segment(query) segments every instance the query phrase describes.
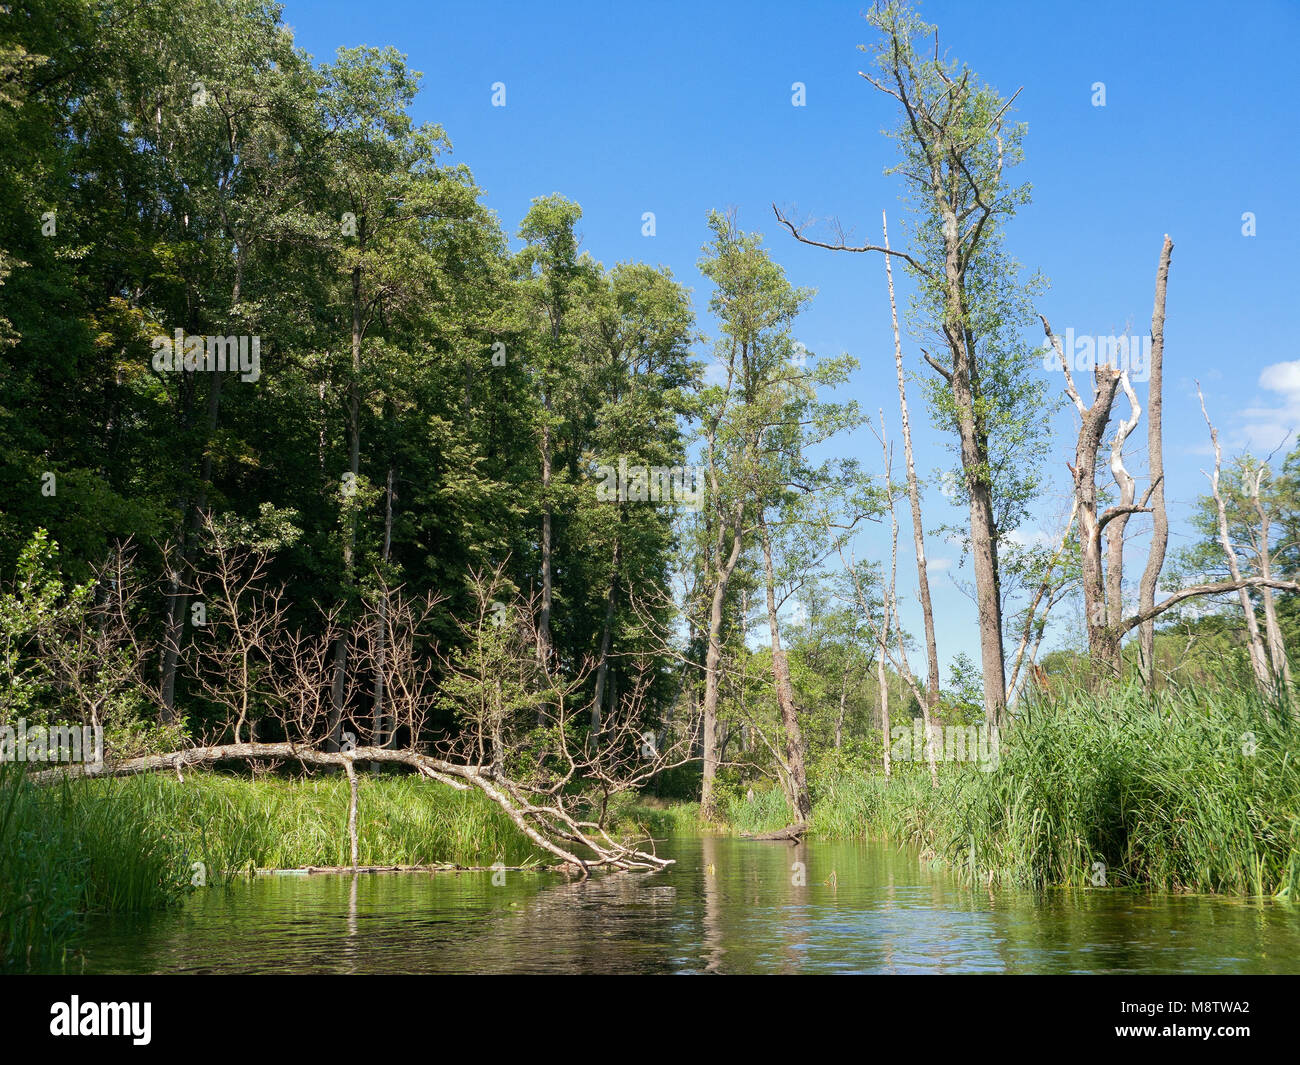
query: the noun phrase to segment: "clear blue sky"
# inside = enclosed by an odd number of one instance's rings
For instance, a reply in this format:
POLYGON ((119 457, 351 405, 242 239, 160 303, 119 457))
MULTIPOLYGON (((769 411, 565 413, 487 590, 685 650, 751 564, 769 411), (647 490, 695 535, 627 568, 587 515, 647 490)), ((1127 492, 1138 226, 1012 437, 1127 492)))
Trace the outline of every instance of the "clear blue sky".
MULTIPOLYGON (((626 259, 666 265, 693 290, 702 319, 709 289, 696 268, 709 208, 736 207, 743 227, 762 231, 793 282, 819 290, 797 333, 813 353, 853 353, 863 364, 847 394, 898 424, 887 301, 879 256, 841 255, 797 245, 772 219, 771 201, 806 215, 841 218, 858 239, 875 241, 881 209, 900 215, 898 180, 882 176, 894 148, 878 131, 894 123, 893 103, 857 76, 869 34, 860 3, 450 4, 412 0, 288 0, 284 13, 299 45, 323 61, 342 45, 395 45, 424 76, 415 118, 441 123, 512 237, 532 198, 558 191, 582 205, 584 247, 607 266, 626 259), (806 83, 806 107, 791 106, 791 84, 806 83), (505 83, 507 106, 491 107, 492 83, 505 83), (658 233, 643 238, 641 216, 653 210, 658 233)), ((1156 261, 1164 232, 1174 238, 1165 355, 1166 465, 1174 548, 1187 541, 1182 519, 1205 484, 1208 442, 1191 381, 1199 377, 1229 455, 1248 447, 1264 453, 1293 438, 1300 421, 1300 352, 1295 329, 1300 141, 1293 89, 1300 35, 1300 3, 1282 0, 1241 4, 929 0, 920 13, 939 26, 943 45, 1006 95, 1023 85, 1016 108, 1028 127, 1021 179, 1033 182, 1033 199, 1008 230, 1008 250, 1052 282, 1039 304, 1059 333, 1148 332, 1156 261), (1257 236, 1242 236, 1242 214, 1255 213, 1257 236), (1092 84, 1106 85, 1106 107, 1092 107, 1092 84)), ((954 584, 958 551, 932 536, 938 638, 945 665, 959 650, 978 658, 974 606, 954 584)), ((1054 450, 1041 458, 1054 480, 1027 535, 1052 530, 1068 504, 1067 459, 1073 456, 1074 431, 1067 411, 1054 450)), ((923 476, 952 463, 912 384, 919 467, 923 476)), ((925 500, 927 527, 964 520, 933 490, 925 500)), ((876 443, 864 429, 842 446, 878 468, 876 443)), ((1145 424, 1137 431, 1130 469, 1145 470, 1145 424)), ((884 539, 872 533, 857 548, 861 556, 880 550, 884 539)), ((914 572, 903 570, 898 591, 912 599, 914 572)), ((904 624, 919 634, 919 615, 905 603, 904 624)), ((905 348, 909 368, 923 370, 914 344, 905 348)), ((1145 551, 1135 542, 1130 567, 1135 577, 1145 551)))

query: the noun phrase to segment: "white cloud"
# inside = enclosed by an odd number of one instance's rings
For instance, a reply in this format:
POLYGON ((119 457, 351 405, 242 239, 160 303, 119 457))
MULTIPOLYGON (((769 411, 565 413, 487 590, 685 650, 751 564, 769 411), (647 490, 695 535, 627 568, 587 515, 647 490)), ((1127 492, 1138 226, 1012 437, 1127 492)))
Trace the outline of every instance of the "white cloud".
POLYGON ((1267 400, 1240 412, 1244 422, 1240 432, 1240 445, 1258 454, 1268 454, 1280 446, 1287 450, 1295 443, 1297 431, 1300 427, 1300 359, 1267 365, 1260 373, 1258 383, 1260 387, 1279 398, 1270 404, 1267 400))
POLYGON ((1259 385, 1269 390, 1300 397, 1300 360, 1276 363, 1268 366, 1260 373, 1259 385))
POLYGON ((949 570, 952 565, 952 560, 945 558, 933 558, 926 561, 927 571, 942 572, 949 570))

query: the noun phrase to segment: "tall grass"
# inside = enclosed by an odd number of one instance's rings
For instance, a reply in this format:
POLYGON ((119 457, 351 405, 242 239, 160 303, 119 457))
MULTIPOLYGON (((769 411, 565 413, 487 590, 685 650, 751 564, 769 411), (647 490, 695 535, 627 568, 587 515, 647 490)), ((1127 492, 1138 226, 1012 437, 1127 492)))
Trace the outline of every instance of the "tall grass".
MULTIPOLYGON (((267 776, 254 781, 239 777, 196 772, 183 781, 159 775, 90 783, 89 788, 105 790, 147 822, 171 824, 180 836, 188 863, 202 862, 209 876, 219 878, 258 868, 350 865, 347 817, 349 794, 347 779, 341 775, 294 780, 267 776)), ((364 865, 503 864, 520 865, 539 860, 540 853, 524 839, 499 807, 477 792, 434 787, 414 776, 385 775, 361 778, 358 808, 359 862, 364 865)))
POLYGON ((26 781, 21 765, 0 764, 0 967, 23 965, 36 958, 56 957, 76 935, 81 917, 86 912, 138 912, 168 905, 182 897, 188 877, 182 865, 180 841, 169 825, 144 818, 128 805, 109 799, 82 785, 67 784, 39 789, 26 781))
MULTIPOLYGON (((269 776, 258 780, 194 772, 183 781, 160 775, 74 782, 39 788, 26 781, 18 765, 0 765, 0 967, 22 966, 38 958, 57 958, 75 939, 84 914, 142 912, 175 904, 197 883, 217 884, 255 868, 348 865, 350 860, 347 831, 348 783, 342 776, 293 781, 269 776)), ((544 857, 517 830, 500 808, 478 793, 431 787, 414 777, 384 776, 362 779, 358 811, 359 862, 366 865, 531 864, 544 857)))
POLYGON ((887 786, 879 777, 844 781, 832 787, 816 807, 814 825, 820 833, 840 837, 879 834, 918 844, 973 877, 1035 886, 1095 884, 1139 884, 1153 889, 1287 897, 1300 893, 1300 729, 1286 711, 1266 708, 1252 692, 1172 690, 1153 700, 1135 685, 1098 699, 1081 692, 1027 707, 1021 719, 1003 733, 1000 768, 990 774, 969 766, 945 766, 938 790, 910 765, 887 786))
POLYGON ((614 823, 621 832, 659 837, 672 836, 693 836, 729 833, 759 834, 788 826, 793 819, 788 804, 779 788, 774 786, 755 791, 752 800, 741 794, 739 781, 720 781, 717 790, 717 820, 711 821, 701 820, 699 802, 679 802, 664 803, 625 793, 611 810, 614 823))
MULTIPOLYGON (((974 879, 1038 886, 1095 884, 1100 862, 1108 885, 1136 884, 1155 889, 1284 897, 1300 897, 1300 728, 1289 714, 1265 707, 1252 692, 1172 690, 1153 700, 1135 686, 1098 699, 1081 692, 1025 707, 1020 719, 1002 735, 1000 768, 985 773, 974 765, 942 765, 939 788, 931 788, 924 764, 898 763, 893 780, 857 773, 823 783, 814 797, 813 832, 831 838, 885 837, 913 843, 974 879)), ((0 966, 22 966, 38 957, 57 957, 75 938, 82 915, 91 912, 140 912, 176 903, 190 889, 196 862, 210 884, 256 867, 346 866, 348 785, 343 776, 295 780, 192 773, 183 781, 160 775, 33 787, 16 765, 0 765, 0 966)), ((543 859, 495 804, 479 794, 432 787, 412 776, 363 777, 359 807, 359 860, 364 864, 526 865, 543 859)), ((651 804, 623 795, 611 814, 624 833, 661 836, 717 830, 700 824, 697 803, 651 804)), ((779 788, 765 789, 748 801, 736 786, 719 791, 723 818, 736 831, 759 833, 787 825, 792 817, 779 788)))

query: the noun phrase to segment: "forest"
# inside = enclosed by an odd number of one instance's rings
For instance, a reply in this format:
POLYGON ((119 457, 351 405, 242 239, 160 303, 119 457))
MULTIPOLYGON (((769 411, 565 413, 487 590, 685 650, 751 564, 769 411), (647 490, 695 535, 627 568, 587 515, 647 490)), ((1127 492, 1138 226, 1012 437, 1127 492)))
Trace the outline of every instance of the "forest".
POLYGON ((1163 439, 1167 405, 1188 405, 1179 350, 1164 339, 1181 310, 1176 231, 1148 247, 1145 319, 1120 337, 1076 337, 1065 307, 1016 256, 1034 140, 1017 116, 1020 89, 995 90, 909 4, 879 3, 857 20, 861 90, 876 122, 853 135, 871 138, 898 200, 864 205, 859 233, 800 211, 779 187, 763 215, 722 204, 694 221, 702 291, 653 261, 601 262, 586 243, 580 203, 541 187, 523 217, 499 218, 445 128, 412 117, 422 81, 398 47, 348 46, 321 62, 297 44, 280 7, 257 0, 13 0, 0 26, 0 878, 0 965, 23 969, 68 955, 88 914, 161 911, 258 869, 456 867, 587 878, 673 869, 673 834, 896 841, 974 884, 1111 886, 1285 899, 1300 891, 1300 713, 1293 658, 1300 641, 1300 445, 1255 455, 1220 438, 1225 405, 1197 383, 1206 475, 1185 529, 1167 507, 1165 463, 1197 462, 1163 439), (834 266, 876 271, 861 305, 877 340, 869 352, 812 352, 798 338, 817 295, 789 264, 811 248, 834 266), (942 647, 926 535, 942 535, 961 557, 972 652, 942 647), (1030 537, 1031 513, 1055 482, 1068 502, 1050 535, 1030 537), (950 468, 930 471, 915 455, 922 441, 946 448, 950 468), (958 508, 956 527, 929 510, 936 489, 958 508))

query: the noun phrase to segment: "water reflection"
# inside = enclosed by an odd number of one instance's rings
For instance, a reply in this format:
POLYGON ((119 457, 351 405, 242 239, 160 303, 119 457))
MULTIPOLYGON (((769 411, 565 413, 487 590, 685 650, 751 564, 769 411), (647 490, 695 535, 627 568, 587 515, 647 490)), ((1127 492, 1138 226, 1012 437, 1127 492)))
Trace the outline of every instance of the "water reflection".
POLYGON ((1115 890, 1052 891, 1039 895, 967 888, 910 852, 885 844, 802 843, 796 846, 707 838, 672 841, 661 850, 679 861, 665 873, 618 873, 581 881, 556 874, 506 872, 504 884, 493 885, 491 872, 262 878, 196 894, 181 910, 144 919, 95 921, 86 942, 87 972, 536 972, 666 973, 929 972, 1300 972, 1300 907, 1204 897, 1151 897, 1115 890))

